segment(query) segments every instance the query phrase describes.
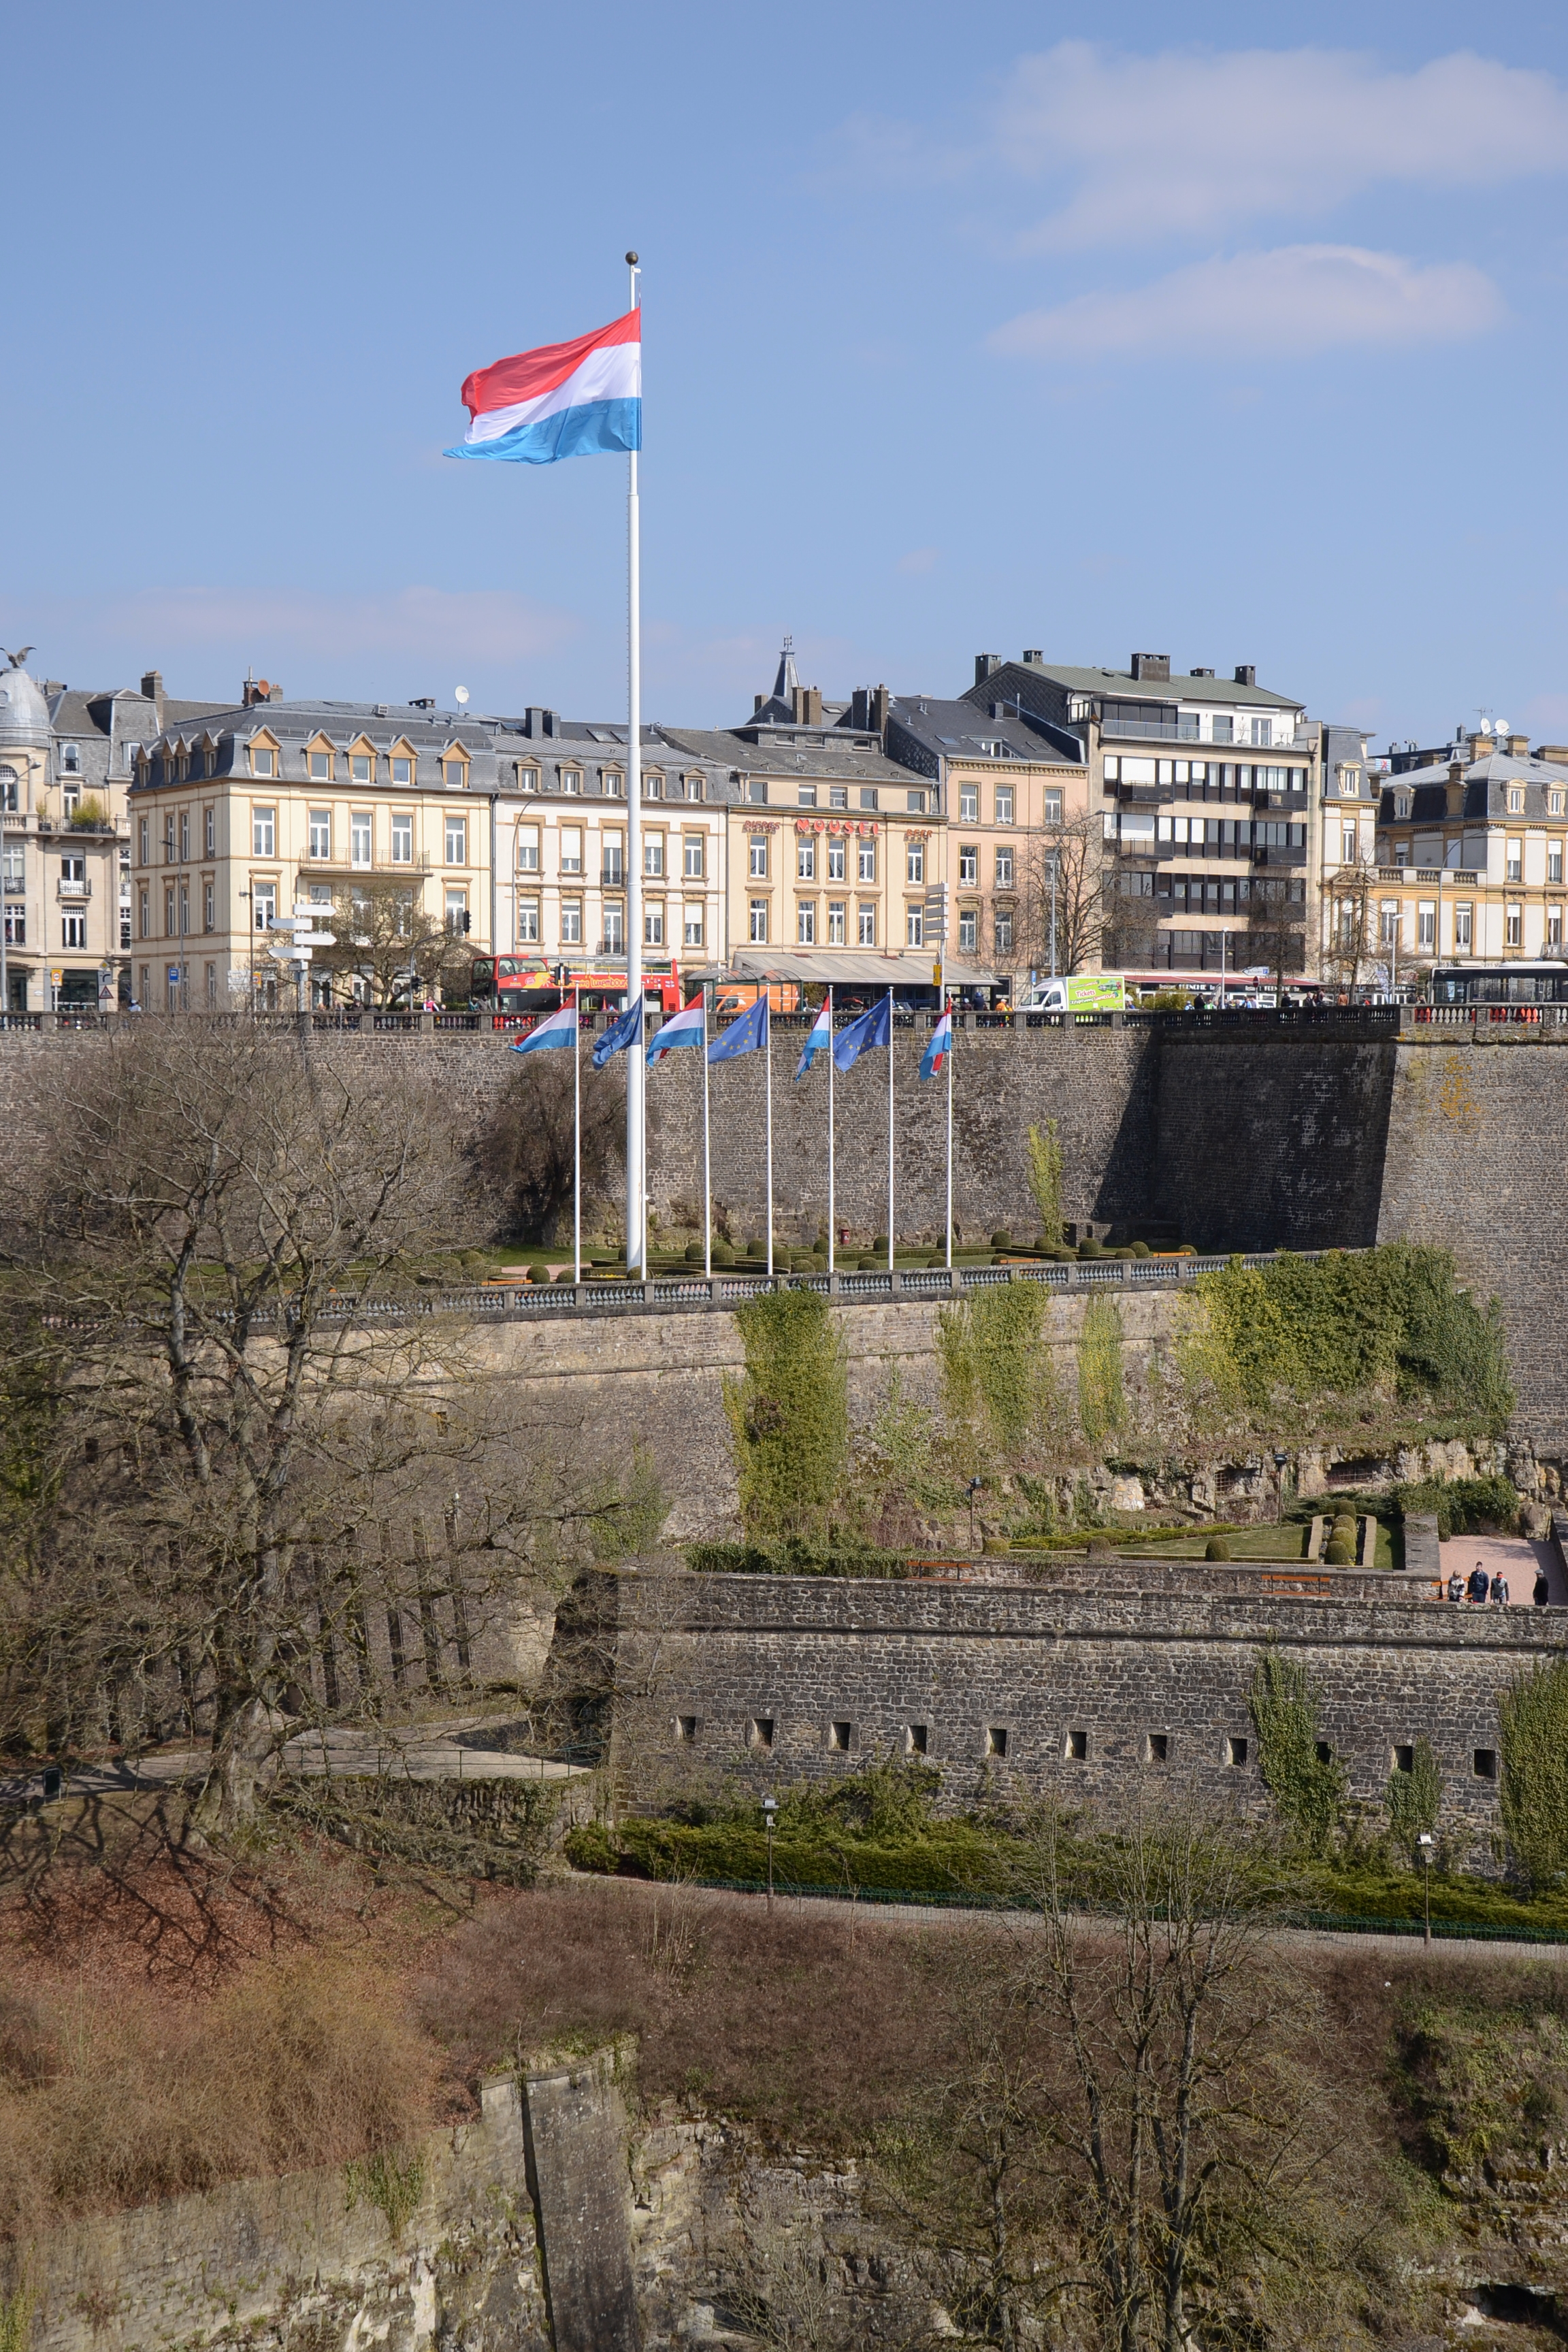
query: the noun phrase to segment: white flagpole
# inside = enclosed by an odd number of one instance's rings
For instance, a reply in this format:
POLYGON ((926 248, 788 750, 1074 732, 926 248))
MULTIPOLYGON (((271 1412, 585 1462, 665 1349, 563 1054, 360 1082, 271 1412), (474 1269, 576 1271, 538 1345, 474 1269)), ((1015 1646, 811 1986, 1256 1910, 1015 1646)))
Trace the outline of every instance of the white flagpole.
POLYGON ((704 982, 702 990, 703 1026, 701 1051, 702 1073, 704 1247, 705 1279, 711 1280, 711 1232, 710 1109, 708 1045, 708 984, 704 982))
MULTIPOLYGON (((951 1029, 947 1057, 945 1232, 946 1235, 945 1262, 947 1271, 951 1274, 952 1262, 952 1182, 953 1033, 951 1029)), ((952 1009, 950 1000, 944 1008, 951 1019, 952 1009)))
POLYGON ((827 1031, 828 1217, 827 1270, 831 1277, 836 1268, 836 1206, 835 1129, 835 1066, 833 1050, 833 989, 830 983, 826 991, 827 1031))
MULTIPOLYGON (((640 533, 637 452, 628 452, 628 722, 626 773, 627 812, 627 1010, 641 1002, 643 929, 640 833, 640 533)), ((641 1041, 627 1058, 626 1132, 626 1268, 628 1280, 646 1276, 645 1225, 646 1200, 645 1059, 641 1041)), ((629 251, 626 257, 630 272, 630 309, 639 309, 637 256, 629 251)))
POLYGON ((888 1214, 889 1220, 888 1263, 890 1276, 894 1271, 896 1241, 894 1207, 895 1203, 894 1182, 895 1149, 894 1144, 893 1000, 893 992, 890 986, 888 992, 889 1025, 888 1050, 889 1054, 888 1075, 888 1214))
MULTIPOLYGON (((765 996, 765 1120, 767 1211, 767 1276, 771 1285, 774 1273, 773 1115, 771 1038, 771 999, 765 996)), ((769 985, 764 978, 763 984, 765 992, 769 985)))
POLYGON ((580 1002, 577 992, 573 992, 571 998, 574 1018, 574 1284, 582 1284, 580 1076, 581 1050, 580 1002))

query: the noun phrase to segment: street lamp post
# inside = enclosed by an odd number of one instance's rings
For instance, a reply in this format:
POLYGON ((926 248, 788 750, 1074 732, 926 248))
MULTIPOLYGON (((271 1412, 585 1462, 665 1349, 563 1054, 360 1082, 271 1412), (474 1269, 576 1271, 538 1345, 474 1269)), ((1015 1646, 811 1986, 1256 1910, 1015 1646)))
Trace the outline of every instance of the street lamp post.
POLYGON ((1429 1947, 1432 1941, 1430 1910, 1430 1868, 1435 1841, 1431 1833, 1422 1832, 1417 1839, 1424 1867, 1424 1941, 1429 1947))
POLYGON ((770 1794, 762 1799, 762 1809, 767 1843, 767 1906, 771 1914, 773 1898, 773 1840, 778 1806, 776 1799, 770 1794))
POLYGON ((1277 1472, 1278 1507, 1279 1523, 1283 1524, 1284 1484, 1284 1475, 1289 1458, 1286 1450, 1276 1448, 1273 1456, 1277 1472))

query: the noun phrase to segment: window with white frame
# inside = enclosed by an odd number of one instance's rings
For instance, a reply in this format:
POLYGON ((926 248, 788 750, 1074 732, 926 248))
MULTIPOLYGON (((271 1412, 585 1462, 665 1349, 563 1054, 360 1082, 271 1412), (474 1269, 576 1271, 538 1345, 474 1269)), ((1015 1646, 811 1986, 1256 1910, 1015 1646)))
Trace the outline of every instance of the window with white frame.
POLYGON ((906 945, 911 948, 920 948, 923 942, 923 908, 913 905, 906 907, 906 945))
POLYGON ((1342 826, 1342 864, 1348 866, 1355 863, 1357 856, 1357 831, 1355 825, 1347 824, 1342 826))
POLYGON ((204 810, 204 855, 210 856, 216 855, 216 808, 209 804, 204 810))
POLYGON ((703 947, 705 935, 705 910, 700 903, 686 902, 683 912, 683 945, 688 949, 703 947))
POLYGON ((1454 945, 1457 951, 1468 952, 1471 950, 1473 940, 1473 902, 1458 902, 1454 909, 1454 945))
POLYGON ((1548 843, 1547 860, 1547 878, 1549 883, 1561 883, 1563 879, 1563 846, 1560 841, 1548 843))
POLYGON ((619 833, 606 833, 602 836, 601 850, 602 864, 601 877, 602 884, 620 887, 624 881, 624 838, 619 833))
POLYGON ((994 801, 994 821, 999 824, 1011 824, 1014 821, 1014 788, 1010 785, 995 787, 994 801))
POLYGON ((1011 844, 996 847, 994 857, 994 887, 999 889, 1011 889, 1014 886, 1014 850, 1011 844))
POLYGON ((329 859, 331 856, 331 811, 326 808, 311 808, 308 815, 308 854, 313 859, 329 859))
POLYGON ((1561 949, 1563 938, 1563 911, 1561 904, 1548 907, 1546 919, 1546 938, 1545 942, 1548 947, 1561 949))
POLYGON ((874 787, 861 787, 859 793, 859 807, 864 812, 876 812, 879 806, 879 789, 874 787))
POLYGON ((978 867, 979 853, 977 845, 961 845, 958 855, 958 881, 961 887, 973 887, 978 886, 978 867))
POLYGON ((662 833, 649 833, 643 837, 644 876, 654 878, 661 878, 665 876, 666 837, 662 833))
POLYGON ((797 929, 796 937, 798 944, 812 945, 816 940, 816 906, 814 901, 802 901, 797 903, 797 929))
POLYGON ((205 932, 211 933, 216 929, 216 882, 210 877, 203 880, 203 928, 205 932))
POLYGON ((538 943, 540 937, 540 902, 537 898, 520 898, 517 902, 516 918, 516 939, 519 945, 533 945, 538 943))
POLYGON ((906 795, 906 813, 922 815, 926 814, 927 794, 923 790, 909 790, 906 795))
POLYGON ((797 879, 811 880, 816 878, 816 844, 808 835, 797 840, 797 879))
POLYGON ((517 829, 517 867, 521 873, 534 874, 540 873, 540 828, 536 825, 520 825, 517 829))
POLYGON ((766 943, 768 937, 768 904, 766 900, 752 898, 749 904, 749 936, 752 943, 766 943))
POLYGON ((749 877, 753 879, 766 879, 768 875, 768 845, 765 837, 753 835, 750 836, 749 857, 749 877))
POLYGON ((906 863, 907 881, 910 884, 922 884, 924 879, 925 846, 923 842, 912 840, 906 844, 906 863))
POLYGON ((582 940, 582 901, 576 898, 563 898, 561 903, 561 943, 567 945, 580 945, 582 940))
POLYGON ((332 772, 332 763, 331 752, 313 749, 308 755, 308 773, 310 781, 331 781, 332 772))
POLYGON ((459 936, 467 934, 469 929, 469 918, 466 888, 447 887, 445 892, 444 910, 446 929, 449 935, 459 936))
POLYGON ((826 845, 826 879, 831 883, 843 883, 847 878, 847 843, 843 835, 828 837, 826 845))
POLYGON ((445 788, 451 791, 467 789, 468 769, 466 761, 460 757, 448 756, 443 762, 443 774, 445 788))
POLYGON ((995 954, 1000 958, 1011 954, 1013 948, 1014 918, 1010 908, 998 908, 994 916, 994 939, 995 954))
POLYGON ((702 878, 704 874, 704 836, 700 835, 688 835, 683 837, 683 873, 686 879, 702 878))
POLYGON ((353 753, 350 758, 350 779, 352 782, 368 785, 374 781, 374 766, 372 755, 364 753, 353 753))
POLYGON ((817 804, 817 790, 816 784, 803 784, 797 787, 797 805, 804 810, 815 809, 817 804))
POLYGON ((150 824, 148 818, 144 816, 138 820, 138 863, 142 866, 150 864, 150 824))
POLYGON ((75 743, 66 743, 61 750, 61 772, 67 775, 79 775, 81 772, 80 748, 75 743))
POLYGON ((1505 946, 1517 947, 1522 945, 1522 906, 1510 903, 1505 909, 1505 946))
POLYGON ((642 782, 643 798, 652 801, 662 801, 665 792, 665 780, 661 772, 644 772, 642 782))
POLYGON ((1044 809, 1044 822, 1048 824, 1058 824, 1062 822, 1063 807, 1063 795, 1060 787, 1047 787, 1043 794, 1044 809))
POLYGON ((520 763, 516 771, 518 789, 524 793, 536 793, 539 788, 539 771, 534 767, 520 763))
POLYGON ((265 746, 253 747, 251 754, 252 772, 258 777, 271 777, 276 773, 274 751, 269 748, 265 746))
POLYGON ((391 859, 394 864, 408 865, 413 863, 413 819, 411 812, 394 810, 391 819, 391 859))
POLYGON ((445 863, 451 865, 466 864, 468 853, 467 818, 463 814, 447 812, 445 818, 445 863))
POLYGON ((1516 882, 1522 879, 1522 843, 1521 839, 1510 838, 1506 844, 1506 880, 1516 882))
POLYGON ((583 831, 578 826, 566 826, 560 829, 559 839, 560 870, 563 875, 577 876, 583 873, 583 831))
POLYGON ((252 882, 251 894, 254 929, 258 933, 267 933, 276 917, 277 898, 277 885, 274 880, 252 882))
POLYGON ((619 955, 625 951, 625 908, 620 902, 609 902, 604 908, 604 952, 619 955))
POLYGON ((1250 738, 1253 747, 1268 748, 1273 745, 1272 722, 1269 719, 1254 717, 1250 722, 1250 738))
POLYGON ((87 919, 85 914, 67 912, 62 919, 62 947, 67 950, 85 950, 87 946, 87 919))
POLYGON ((875 904, 862 904, 858 906, 858 944, 863 947, 874 947, 877 943, 877 909, 875 904))
POLYGON ((858 881, 863 885, 873 883, 877 880, 877 848, 874 839, 862 839, 858 845, 858 881))
POLYGON ((1389 948, 1397 944, 1400 929, 1400 906, 1397 900, 1384 900, 1380 908, 1380 936, 1382 944, 1389 948))
POLYGON ((958 814, 962 823, 977 823, 979 815, 979 788, 977 783, 970 782, 960 784, 958 814))
POLYGON ((1436 942, 1436 902, 1417 902, 1417 949, 1420 953, 1433 953, 1436 942))
POLYGON ((1522 814, 1524 807, 1524 793, 1522 786, 1510 786, 1508 792, 1508 809, 1510 814, 1522 814))
POLYGON ((561 776, 562 790, 566 795, 576 796, 581 795, 583 780, 581 770, 563 770, 561 776))
POLYGON ((1548 813, 1553 816, 1560 816, 1563 814, 1564 793, 1561 788, 1553 788, 1548 792, 1548 813))
POLYGON ((373 863, 373 811, 357 810, 351 813, 351 866, 359 868, 369 868, 373 863))
POLYGON ((396 785, 406 786, 411 785, 415 780, 415 763, 408 756, 394 757, 391 763, 393 782, 396 785))
POLYGON ((826 944, 842 947, 847 942, 847 904, 842 901, 828 901, 826 912, 826 944))
POLYGON ((644 911, 644 946, 663 948, 665 936, 665 909, 662 902, 656 901, 646 905, 644 911))
MULTIPOLYGON (((269 858, 276 855, 276 806, 253 804, 252 855, 269 858)), ((171 856, 173 849, 172 836, 166 845, 171 856)), ((173 822, 172 815, 168 822, 172 829, 173 822)))
POLYGON ((978 908, 973 906, 960 908, 958 921, 958 945, 961 953, 975 953, 978 941, 978 908))

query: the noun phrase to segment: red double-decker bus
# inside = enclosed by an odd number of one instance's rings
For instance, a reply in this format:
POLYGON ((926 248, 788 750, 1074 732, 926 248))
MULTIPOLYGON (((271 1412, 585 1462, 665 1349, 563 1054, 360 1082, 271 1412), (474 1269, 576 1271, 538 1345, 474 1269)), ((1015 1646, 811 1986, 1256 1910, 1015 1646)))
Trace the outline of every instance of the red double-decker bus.
MULTIPOLYGON (((503 956, 474 958, 471 970, 470 1001, 478 1010, 490 1012, 496 1028, 526 1027, 572 997, 586 1013, 619 1006, 627 987, 625 969, 549 965, 542 961, 503 956)), ((673 963, 643 972, 645 1011, 658 1010, 666 1016, 681 1009, 682 998, 678 967, 673 963)))

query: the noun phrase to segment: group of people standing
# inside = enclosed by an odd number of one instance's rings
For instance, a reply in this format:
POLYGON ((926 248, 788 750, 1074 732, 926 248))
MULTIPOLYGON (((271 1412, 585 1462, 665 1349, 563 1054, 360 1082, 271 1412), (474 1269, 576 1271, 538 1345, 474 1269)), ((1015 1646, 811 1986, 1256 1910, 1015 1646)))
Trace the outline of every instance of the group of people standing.
MULTIPOLYGON (((1468 1580, 1457 1567, 1450 1575, 1447 1583, 1447 1599, 1452 1603, 1507 1605, 1511 1599, 1506 1574, 1500 1568, 1489 1576, 1482 1562, 1478 1560, 1468 1580)), ((1531 1596, 1533 1605, 1539 1607, 1550 1605, 1549 1581, 1545 1570, 1538 1568, 1531 1596)))

